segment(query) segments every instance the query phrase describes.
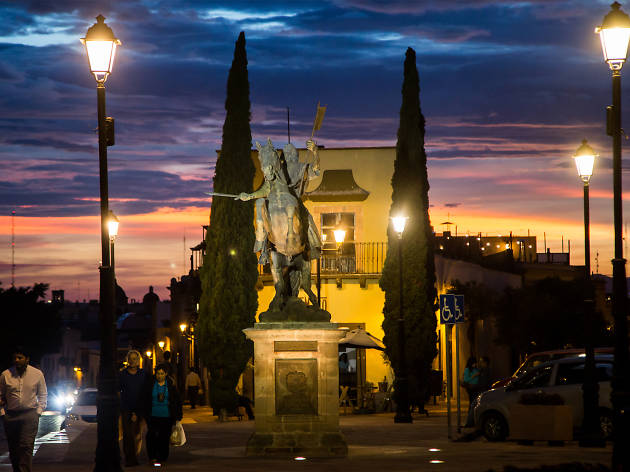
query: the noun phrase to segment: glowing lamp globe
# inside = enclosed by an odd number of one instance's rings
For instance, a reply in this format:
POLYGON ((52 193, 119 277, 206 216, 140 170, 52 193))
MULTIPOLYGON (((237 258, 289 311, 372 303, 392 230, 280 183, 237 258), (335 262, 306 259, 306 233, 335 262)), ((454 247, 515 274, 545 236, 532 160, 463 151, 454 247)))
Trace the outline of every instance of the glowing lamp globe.
POLYGON ((597 27, 595 31, 600 37, 604 59, 608 63, 611 70, 620 70, 625 62, 627 57, 628 45, 630 38, 630 17, 620 9, 621 5, 615 1, 611 6, 611 10, 604 18, 601 26, 597 27))
POLYGON ((588 145, 587 140, 584 139, 574 155, 574 158, 578 174, 584 183, 588 183, 593 173, 594 162, 596 154, 590 145, 588 145))
POLYGON ((118 232, 119 225, 119 221, 115 214, 111 211, 110 212, 108 222, 108 226, 110 239, 114 239, 117 236, 118 232))
POLYGON ((400 236, 404 231, 408 217, 402 216, 391 217, 393 227, 395 232, 400 236))
POLYGON ((112 70, 117 46, 121 44, 120 40, 115 37, 111 28, 104 23, 105 17, 100 15, 96 18, 97 22, 88 29, 85 38, 81 38, 81 42, 84 44, 88 58, 89 65, 91 73, 95 76, 96 81, 100 83, 104 83, 112 70))
POLYGON ((343 243, 345 238, 346 232, 347 231, 340 229, 338 229, 333 231, 335 240, 338 245, 344 244, 343 243))

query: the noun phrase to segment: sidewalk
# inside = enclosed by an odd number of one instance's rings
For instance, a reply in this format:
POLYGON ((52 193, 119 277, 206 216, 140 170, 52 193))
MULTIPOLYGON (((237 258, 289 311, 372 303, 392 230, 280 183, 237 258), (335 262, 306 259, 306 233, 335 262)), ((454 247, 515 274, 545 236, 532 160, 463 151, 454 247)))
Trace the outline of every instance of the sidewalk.
MULTIPOLYGON (((256 458, 244 456, 246 441, 254 430, 254 422, 248 420, 219 423, 211 414, 208 408, 186 409, 183 421, 188 443, 180 448, 171 448, 171 457, 162 470, 177 471, 209 470, 216 471, 256 471, 261 469, 279 471, 307 470, 348 471, 385 470, 389 472, 409 470, 486 472, 491 469, 502 472, 504 464, 533 467, 537 465, 582 462, 610 464, 611 447, 592 449, 579 448, 576 442, 571 442, 562 447, 551 447, 542 442, 532 446, 522 446, 513 442, 491 443, 482 438, 466 444, 448 441, 445 411, 441 406, 429 405, 430 417, 414 415, 414 422, 410 424, 393 424, 393 412, 367 415, 348 415, 340 417, 341 429, 349 444, 349 454, 347 458, 295 460, 291 458, 256 458)), ((92 469, 96 439, 96 425, 71 425, 68 429, 69 444, 42 443, 34 459, 34 472, 88 471, 92 469)), ((145 463, 138 467, 127 469, 142 472, 157 469, 145 463)), ((6 470, 0 464, 0 471, 6 470)))

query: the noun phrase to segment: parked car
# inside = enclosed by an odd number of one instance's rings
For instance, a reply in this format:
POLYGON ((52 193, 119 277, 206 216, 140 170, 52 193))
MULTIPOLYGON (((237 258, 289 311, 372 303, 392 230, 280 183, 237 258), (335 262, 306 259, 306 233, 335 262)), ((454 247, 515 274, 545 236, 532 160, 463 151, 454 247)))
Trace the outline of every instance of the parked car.
MULTIPOLYGON (((573 357, 549 361, 530 369, 513 380, 509 385, 492 389, 481 394, 473 404, 475 425, 489 441, 503 441, 510 433, 510 408, 519 403, 522 394, 534 393, 556 394, 562 397, 566 405, 572 408, 574 428, 581 426, 583 419, 583 397, 582 386, 584 378, 584 357, 573 357)), ((606 439, 612 435, 612 406, 610 401, 613 355, 598 354, 595 359, 597 376, 599 387, 599 413, 601 432, 606 439)))
POLYGON ((87 388, 80 391, 74 404, 70 409, 68 413, 68 418, 72 420, 77 420, 91 423, 95 423, 97 420, 97 388, 87 388))
MULTIPOLYGON (((532 368, 537 366, 542 363, 558 359, 572 357, 585 357, 585 350, 582 348, 576 348, 574 349, 564 349, 544 351, 533 353, 528 355, 525 360, 511 376, 493 383, 492 388, 496 388, 506 386, 515 378, 523 374, 532 368)), ((595 354, 614 354, 614 348, 610 347, 600 347, 595 349, 595 354)))

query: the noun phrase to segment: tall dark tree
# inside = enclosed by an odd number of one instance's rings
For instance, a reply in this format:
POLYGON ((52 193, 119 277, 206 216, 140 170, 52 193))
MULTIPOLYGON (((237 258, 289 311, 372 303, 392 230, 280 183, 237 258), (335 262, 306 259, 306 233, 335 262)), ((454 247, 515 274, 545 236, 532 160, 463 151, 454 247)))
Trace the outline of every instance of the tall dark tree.
MULTIPOLYGON (((405 215, 409 217, 403 236, 403 316, 405 324, 405 345, 407 376, 409 384, 409 397, 412 404, 423 405, 430 395, 429 387, 432 361, 437 354, 436 343, 436 299, 434 253, 434 240, 428 212, 429 205, 428 196, 429 187, 424 146, 425 121, 420 109, 420 90, 415 51, 408 47, 406 54, 398 136, 392 181, 392 200, 390 216, 405 215)), ((385 292, 384 319, 382 324, 387 355, 396 371, 399 365, 397 320, 399 316, 399 277, 398 238, 391 225, 388 232, 388 251, 380 283, 381 289, 385 292)))
MULTIPOLYGON (((252 345, 241 331, 253 325, 257 308, 257 293, 255 287, 257 279, 257 259, 252 251, 255 240, 253 224, 254 218, 253 201, 245 202, 223 197, 216 197, 212 200, 210 225, 207 235, 207 252, 201 272, 202 294, 200 301, 199 328, 200 353, 211 374, 210 399, 215 410, 236 408, 236 398, 235 390, 239 377, 252 353, 252 345)), ((241 32, 236 43, 233 60, 227 82, 226 115, 224 125, 221 151, 217 160, 213 188, 215 192, 234 194, 252 191, 255 170, 251 157, 250 106, 245 35, 241 32)))

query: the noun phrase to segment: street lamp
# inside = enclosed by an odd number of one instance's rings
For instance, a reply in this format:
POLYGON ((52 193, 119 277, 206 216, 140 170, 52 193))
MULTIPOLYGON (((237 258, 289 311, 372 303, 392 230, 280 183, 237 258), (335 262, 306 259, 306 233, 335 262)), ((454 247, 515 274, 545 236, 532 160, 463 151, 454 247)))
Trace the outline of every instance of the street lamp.
POLYGON ((116 342, 114 324, 115 316, 114 289, 115 279, 114 270, 110 261, 109 233, 108 222, 109 215, 107 169, 107 146, 113 144, 113 119, 106 118, 105 105, 105 88, 104 84, 112 70, 117 46, 121 44, 112 31, 104 22, 105 18, 99 15, 95 24, 88 29, 85 37, 80 40, 85 45, 90 71, 97 81, 97 107, 99 154, 100 194, 102 264, 100 268, 100 290, 99 313, 101 324, 101 341, 99 365, 97 406, 97 441, 94 472, 108 471, 121 471, 118 433, 119 403, 116 378, 116 342))
POLYGON ((158 342, 158 346, 159 346, 161 350, 163 350, 165 345, 165 341, 161 340, 158 342))
POLYGON ((584 321, 584 334, 585 359, 584 378, 582 387, 583 393, 583 405, 584 415, 581 438, 579 444, 584 447, 602 447, 606 444, 601 435, 598 411, 598 394, 599 386, 596 379, 594 348, 592 339, 594 310, 594 296, 591 281, 590 256, 590 223, 589 200, 589 184, 593 171, 596 155, 585 138, 574 155, 574 159, 579 177, 583 183, 584 203, 585 278, 584 321))
POLYGON ((118 232, 119 225, 119 221, 114 212, 110 210, 109 212, 108 229, 109 236, 110 240, 110 263, 113 271, 115 272, 115 259, 114 255, 115 245, 115 240, 117 236, 118 232))
POLYGON ((397 321, 398 329, 398 354, 399 360, 396 375, 397 407, 396 414, 394 418, 394 423, 411 423, 412 419, 409 402, 408 393, 409 388, 407 374, 405 344, 405 331, 403 301, 403 234, 408 218, 404 216, 391 217, 393 229, 398 234, 399 286, 399 316, 397 321))
POLYGON ((187 328, 187 324, 185 323, 181 323, 179 326, 181 333, 184 334, 187 328))
POLYGON ((594 30, 600 35, 604 58, 612 72, 612 106, 607 108, 608 114, 608 130, 613 139, 613 185, 614 231, 613 287, 612 308, 615 330, 615 342, 611 400, 613 407, 613 431, 614 429, 612 463, 614 471, 630 469, 630 415, 630 388, 629 381, 630 361, 628 353, 627 298, 627 286, 625 265, 626 261, 623 257, 622 223, 621 136, 621 78, 620 71, 626 59, 630 32, 630 17, 621 11, 619 2, 614 2, 611 6, 611 10, 604 18, 602 25, 594 30))

